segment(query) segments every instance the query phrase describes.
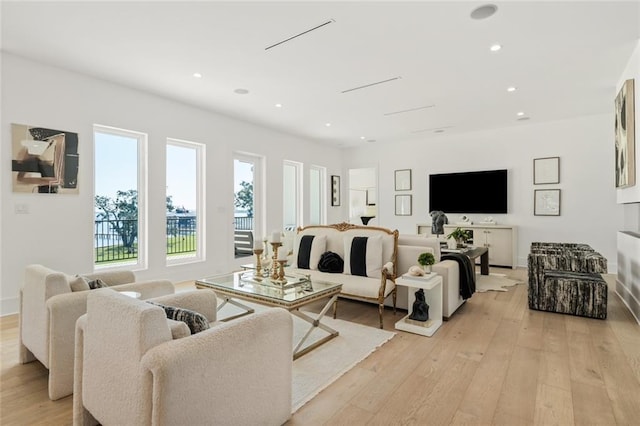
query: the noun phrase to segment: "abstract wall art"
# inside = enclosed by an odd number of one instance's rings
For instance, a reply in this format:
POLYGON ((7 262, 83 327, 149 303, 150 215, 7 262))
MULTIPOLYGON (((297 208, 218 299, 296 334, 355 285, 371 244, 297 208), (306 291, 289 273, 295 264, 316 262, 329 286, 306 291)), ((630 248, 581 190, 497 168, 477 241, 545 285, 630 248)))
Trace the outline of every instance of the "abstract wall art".
POLYGON ((635 185, 635 133, 634 82, 633 78, 624 82, 614 102, 615 106, 615 180, 617 188, 631 187, 635 185))
POLYGON ((12 124, 12 172, 13 192, 21 193, 78 194, 78 168, 79 164, 78 147, 78 137, 77 133, 40 127, 17 124, 12 124))

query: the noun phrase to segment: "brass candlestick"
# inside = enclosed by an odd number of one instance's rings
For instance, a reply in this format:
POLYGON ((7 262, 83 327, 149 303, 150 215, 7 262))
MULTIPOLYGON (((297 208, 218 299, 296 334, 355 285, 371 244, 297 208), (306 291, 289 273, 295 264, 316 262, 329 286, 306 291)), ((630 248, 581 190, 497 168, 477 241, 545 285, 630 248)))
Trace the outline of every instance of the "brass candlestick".
POLYGON ((256 256, 256 266, 254 274, 254 276, 258 277, 262 277, 262 271, 261 256, 264 250, 262 249, 254 249, 253 251, 256 256))
POLYGON ((279 268, 278 281, 283 284, 287 283, 286 282, 284 268, 284 266, 287 261, 286 259, 284 260, 278 260, 279 268))
POLYGON ((278 279, 278 263, 277 265, 278 257, 278 249, 282 246, 282 242, 272 242, 270 243, 273 249, 273 254, 272 258, 273 260, 272 267, 272 271, 271 278, 276 279, 278 279))

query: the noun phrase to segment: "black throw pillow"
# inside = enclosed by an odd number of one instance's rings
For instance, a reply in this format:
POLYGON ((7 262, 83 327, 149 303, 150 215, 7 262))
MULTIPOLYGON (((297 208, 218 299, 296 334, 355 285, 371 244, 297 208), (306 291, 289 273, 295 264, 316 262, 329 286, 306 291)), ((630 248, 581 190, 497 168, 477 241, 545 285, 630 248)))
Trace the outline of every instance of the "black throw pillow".
POLYGON ((344 267, 344 262, 342 258, 336 253, 329 251, 322 254, 318 265, 318 270, 322 272, 335 273, 343 273, 344 267))

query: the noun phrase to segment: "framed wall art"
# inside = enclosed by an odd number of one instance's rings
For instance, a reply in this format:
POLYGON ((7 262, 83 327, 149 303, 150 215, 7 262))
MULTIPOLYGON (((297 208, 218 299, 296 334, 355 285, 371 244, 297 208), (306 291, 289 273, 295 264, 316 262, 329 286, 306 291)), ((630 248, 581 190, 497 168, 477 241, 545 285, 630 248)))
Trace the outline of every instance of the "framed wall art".
POLYGON ((66 131, 27 125, 12 124, 12 163, 11 167, 13 187, 13 192, 25 193, 70 194, 78 194, 78 169, 79 165, 78 144, 78 134, 66 131))
POLYGON ((615 108, 615 177, 616 187, 619 188, 634 186, 636 182, 635 148, 635 132, 634 83, 634 79, 629 79, 624 82, 614 102, 615 108))
POLYGON ((395 195, 395 216, 412 216, 412 195, 395 195))
POLYGON ((538 158, 534 159, 534 185, 545 184, 555 184, 560 183, 560 176, 559 172, 560 168, 560 157, 547 157, 545 158, 538 158))
POLYGON ((547 189, 545 190, 534 190, 534 216, 560 216, 560 211, 561 189, 547 189))
POLYGON ((336 175, 332 175, 331 178, 331 194, 332 192, 331 206, 340 206, 341 202, 340 197, 340 176, 336 175))
POLYGON ((405 169, 401 170, 395 170, 395 191, 404 191, 412 189, 411 169, 405 169))

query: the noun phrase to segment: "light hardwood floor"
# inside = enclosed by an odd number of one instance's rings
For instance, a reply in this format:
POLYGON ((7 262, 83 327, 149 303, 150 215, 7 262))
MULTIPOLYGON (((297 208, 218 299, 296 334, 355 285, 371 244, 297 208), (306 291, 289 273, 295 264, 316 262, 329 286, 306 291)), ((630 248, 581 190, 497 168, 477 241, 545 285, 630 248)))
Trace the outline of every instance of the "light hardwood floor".
MULTIPOLYGON (((522 284, 506 292, 477 293, 466 303, 430 338, 402 332, 348 372, 295 413, 288 425, 391 424, 442 425, 462 424, 537 425, 640 424, 640 327, 613 292, 609 293, 608 317, 605 321, 528 310, 526 285, 522 284)), ((37 362, 24 365, 17 364, 17 315, 0 318, 1 354, 0 425, 71 424, 72 396, 52 403, 47 397, 47 371, 37 362)), ((371 326, 377 326, 377 308, 373 305, 340 300, 339 318, 371 326)), ((385 329, 393 330, 394 323, 405 313, 386 310, 385 329)), ((505 270, 491 268, 526 282, 526 269, 505 270)), ((607 276, 609 288, 613 288, 613 276, 607 276)))

